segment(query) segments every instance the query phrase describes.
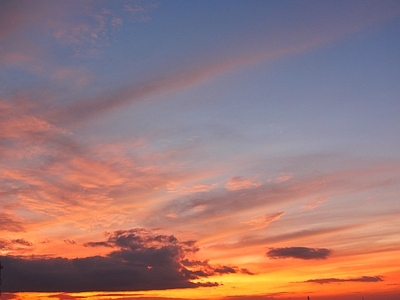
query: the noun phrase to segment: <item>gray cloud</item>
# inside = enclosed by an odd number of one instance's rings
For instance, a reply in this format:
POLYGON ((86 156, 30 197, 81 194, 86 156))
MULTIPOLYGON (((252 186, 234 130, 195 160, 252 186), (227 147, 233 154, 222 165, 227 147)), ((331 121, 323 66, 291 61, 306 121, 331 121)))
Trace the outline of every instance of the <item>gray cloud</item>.
POLYGON ((199 251, 195 241, 179 241, 175 236, 159 234, 154 230, 137 229, 115 231, 109 235, 106 241, 85 243, 85 246, 90 247, 104 246, 116 249, 104 257, 100 256, 73 259, 61 258, 30 258, 7 256, 2 257, 2 263, 5 267, 3 271, 3 290, 10 292, 58 292, 107 291, 144 290, 217 286, 217 282, 209 282, 201 280, 211 275, 219 275, 238 272, 251 275, 251 272, 234 266, 212 266, 206 261, 191 261, 185 258, 187 254, 199 251), (193 280, 201 281, 194 284, 193 280))
POLYGON ((11 241, 13 242, 11 243, 18 244, 25 246, 32 246, 32 243, 23 239, 16 239, 11 241))
POLYGON ((271 258, 277 259, 288 258, 294 258, 307 260, 312 259, 325 259, 331 254, 331 250, 323 248, 317 248, 297 247, 287 247, 283 248, 272 248, 267 252, 267 256, 271 258))
POLYGON ((308 282, 321 284, 325 284, 341 282, 378 282, 383 281, 383 278, 380 276, 361 276, 363 277, 351 278, 348 279, 332 278, 311 279, 309 280, 303 282, 308 282))
POLYGON ((247 269, 241 268, 236 267, 238 266, 227 266, 221 265, 215 266, 211 266, 207 260, 203 261, 190 261, 186 259, 182 260, 182 264, 186 267, 194 268, 196 269, 195 274, 206 277, 214 275, 219 275, 233 273, 240 273, 250 275, 255 275, 247 269))

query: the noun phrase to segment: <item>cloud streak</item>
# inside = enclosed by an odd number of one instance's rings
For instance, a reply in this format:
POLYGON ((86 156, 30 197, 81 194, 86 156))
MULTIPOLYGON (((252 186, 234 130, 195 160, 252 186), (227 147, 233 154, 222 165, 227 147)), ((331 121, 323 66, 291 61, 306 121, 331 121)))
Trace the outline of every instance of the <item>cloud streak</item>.
POLYGON ((349 278, 345 279, 339 278, 327 278, 315 279, 311 279, 303 282, 308 283, 329 284, 332 283, 352 282, 366 282, 364 283, 380 282, 384 279, 380 276, 363 276, 361 277, 349 278))
POLYGON ((234 243, 227 243, 217 244, 212 247, 218 249, 230 249, 250 247, 254 247, 260 245, 266 245, 274 243, 293 241, 300 239, 317 237, 320 236, 347 231, 355 228, 357 226, 339 226, 337 227, 315 228, 304 230, 295 230, 291 232, 277 235, 267 236, 247 236, 234 243))
POLYGON ((273 214, 257 216, 249 220, 241 222, 243 224, 247 225, 252 228, 251 229, 251 230, 255 230, 267 227, 269 224, 275 221, 280 219, 284 214, 284 212, 278 212, 273 214))
POLYGON ((296 247, 286 247, 282 248, 271 248, 267 253, 268 258, 278 259, 293 258, 307 260, 315 259, 316 260, 323 260, 328 258, 331 253, 331 249, 319 248, 296 247))

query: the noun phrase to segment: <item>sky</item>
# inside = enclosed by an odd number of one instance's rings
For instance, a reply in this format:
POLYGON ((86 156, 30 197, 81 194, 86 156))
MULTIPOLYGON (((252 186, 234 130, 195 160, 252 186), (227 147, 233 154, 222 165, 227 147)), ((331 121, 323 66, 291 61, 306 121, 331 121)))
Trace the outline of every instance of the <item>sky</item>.
POLYGON ((400 1, 270 1, 208 1, 152 1, 2 0, 0 6, 0 253, 3 300, 51 299, 184 300, 190 299, 235 300, 343 299, 394 300, 400 297, 400 66, 400 1))

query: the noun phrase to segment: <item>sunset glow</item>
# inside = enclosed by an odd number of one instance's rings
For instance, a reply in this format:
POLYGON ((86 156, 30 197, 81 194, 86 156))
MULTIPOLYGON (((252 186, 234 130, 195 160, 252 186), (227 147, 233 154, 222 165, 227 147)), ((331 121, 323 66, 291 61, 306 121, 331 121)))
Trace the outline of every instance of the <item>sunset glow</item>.
POLYGON ((47 0, 2 0, 0 6, 0 223, 1 299, 16 300, 44 299, 191 300, 308 300, 400 300, 400 1, 263 1, 253 0, 245 1, 47 0))

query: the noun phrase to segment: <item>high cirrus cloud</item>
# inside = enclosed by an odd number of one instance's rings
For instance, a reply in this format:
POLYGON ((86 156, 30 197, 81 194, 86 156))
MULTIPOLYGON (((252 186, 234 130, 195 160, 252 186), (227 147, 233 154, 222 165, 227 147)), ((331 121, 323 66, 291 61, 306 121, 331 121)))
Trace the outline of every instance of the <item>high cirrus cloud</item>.
POLYGON ((308 260, 313 259, 325 259, 331 254, 331 250, 323 248, 317 248, 297 247, 287 247, 283 248, 272 248, 267 252, 267 256, 274 259, 293 258, 308 260))
POLYGON ((194 241, 179 241, 175 236, 159 234, 154 230, 136 229, 115 231, 109 235, 106 241, 98 242, 89 242, 84 245, 90 247, 109 247, 115 250, 103 257, 99 256, 72 259, 62 258, 31 258, 4 256, 1 261, 4 266, 4 279, 3 290, 11 292, 52 292, 61 291, 68 292, 91 291, 108 291, 168 289, 175 288, 195 288, 201 286, 215 286, 219 283, 203 281, 201 280, 209 276, 240 272, 246 274, 252 274, 248 270, 239 268, 235 266, 212 266, 207 262, 190 261, 186 258, 187 254, 197 252, 199 249, 194 241))
POLYGON ((341 278, 327 278, 315 279, 311 279, 304 282, 306 282, 322 284, 336 283, 347 282, 369 282, 367 283, 374 282, 379 282, 384 280, 381 276, 361 276, 363 277, 349 278, 345 279, 341 278))

